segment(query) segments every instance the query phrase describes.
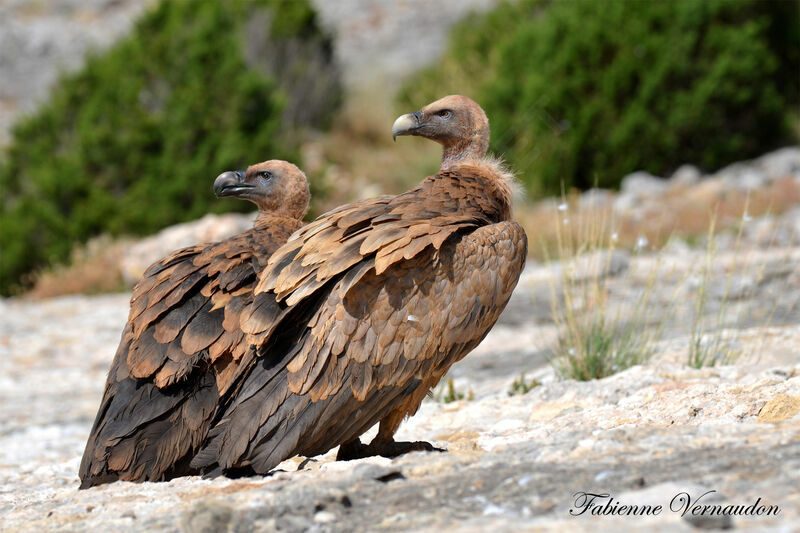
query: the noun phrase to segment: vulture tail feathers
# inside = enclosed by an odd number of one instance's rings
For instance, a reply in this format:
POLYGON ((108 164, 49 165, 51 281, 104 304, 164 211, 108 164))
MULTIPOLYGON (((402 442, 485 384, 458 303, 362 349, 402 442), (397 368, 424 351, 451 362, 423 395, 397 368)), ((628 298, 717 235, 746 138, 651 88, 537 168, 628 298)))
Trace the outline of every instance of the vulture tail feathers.
POLYGON ((159 481, 191 473, 186 457, 193 454, 200 445, 198 435, 203 434, 198 428, 209 425, 216 404, 217 392, 213 376, 206 372, 199 372, 184 383, 165 389, 160 389, 151 382, 130 378, 111 385, 110 393, 102 406, 87 444, 79 472, 82 488, 118 480, 141 481, 159 481))

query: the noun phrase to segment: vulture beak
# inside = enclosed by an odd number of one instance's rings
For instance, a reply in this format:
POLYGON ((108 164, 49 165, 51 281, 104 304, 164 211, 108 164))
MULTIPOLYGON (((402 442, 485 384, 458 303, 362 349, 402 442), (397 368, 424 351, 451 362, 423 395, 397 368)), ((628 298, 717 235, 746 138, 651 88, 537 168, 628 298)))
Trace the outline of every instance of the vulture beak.
POLYGON ((419 110, 415 112, 403 115, 396 119, 392 127, 392 136, 395 141, 397 136, 408 135, 414 135, 414 132, 421 126, 422 114, 419 110))
POLYGON ((244 182, 245 175, 245 171, 241 170, 235 171, 228 171, 221 174, 216 178, 213 187, 214 193, 218 198, 235 196, 240 196, 242 192, 247 191, 254 188, 254 186, 244 182))

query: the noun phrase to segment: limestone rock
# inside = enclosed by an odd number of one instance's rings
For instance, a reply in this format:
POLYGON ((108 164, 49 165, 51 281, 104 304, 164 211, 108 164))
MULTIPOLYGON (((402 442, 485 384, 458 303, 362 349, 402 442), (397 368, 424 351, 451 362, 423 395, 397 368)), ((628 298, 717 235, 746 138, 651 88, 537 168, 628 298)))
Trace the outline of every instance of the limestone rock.
POLYGON ((624 177, 621 182, 620 189, 620 194, 616 197, 614 205, 618 211, 622 211, 629 210, 633 208, 644 199, 661 195, 668 187, 668 181, 643 171, 638 171, 624 177))
POLYGON ((683 165, 677 169, 670 178, 670 186, 691 186, 696 184, 701 179, 702 175, 701 171, 695 165, 683 165))

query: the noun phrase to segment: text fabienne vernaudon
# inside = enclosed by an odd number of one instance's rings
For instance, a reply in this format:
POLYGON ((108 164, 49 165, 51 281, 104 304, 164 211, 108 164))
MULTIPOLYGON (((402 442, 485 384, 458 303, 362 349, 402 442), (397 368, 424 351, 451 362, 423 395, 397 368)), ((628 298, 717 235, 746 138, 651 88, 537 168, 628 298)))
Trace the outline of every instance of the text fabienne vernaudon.
POLYGON ((667 511, 685 516, 777 516, 780 512, 779 506, 762 504, 760 497, 750 504, 744 504, 710 503, 706 497, 717 491, 710 490, 702 494, 693 496, 687 492, 681 492, 672 497, 666 505, 642 505, 626 504, 617 500, 608 493, 577 492, 573 494, 574 502, 568 513, 574 516, 586 515, 605 516, 655 516, 667 511))

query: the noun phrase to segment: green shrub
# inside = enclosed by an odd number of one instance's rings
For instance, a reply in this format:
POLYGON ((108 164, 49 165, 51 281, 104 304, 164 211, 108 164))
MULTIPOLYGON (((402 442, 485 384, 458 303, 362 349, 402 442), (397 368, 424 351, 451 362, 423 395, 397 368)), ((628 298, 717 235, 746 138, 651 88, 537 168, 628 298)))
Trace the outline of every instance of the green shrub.
POLYGON ((562 182, 568 187, 617 186, 624 175, 638 169, 664 176, 687 161, 711 170, 792 142, 791 121, 800 97, 797 63, 800 58, 800 20, 797 2, 728 1, 724 0, 608 2, 523 0, 502 5, 485 17, 473 16, 455 29, 445 59, 410 82, 400 96, 405 104, 418 105, 451 92, 466 92, 482 103, 492 123, 492 150, 506 156, 533 193, 559 193, 562 182))
POLYGON ((340 99, 338 75, 333 64, 330 40, 319 31, 312 8, 303 0, 190 0, 163 2, 140 18, 130 35, 105 52, 90 59, 82 70, 61 80, 44 106, 14 127, 12 141, 0 169, 0 294, 24 284, 24 274, 45 264, 65 260, 74 245, 98 234, 147 234, 171 224, 196 218, 208 212, 251 209, 246 202, 214 200, 211 188, 214 177, 221 171, 272 158, 296 160, 298 143, 307 128, 325 128, 340 99))

